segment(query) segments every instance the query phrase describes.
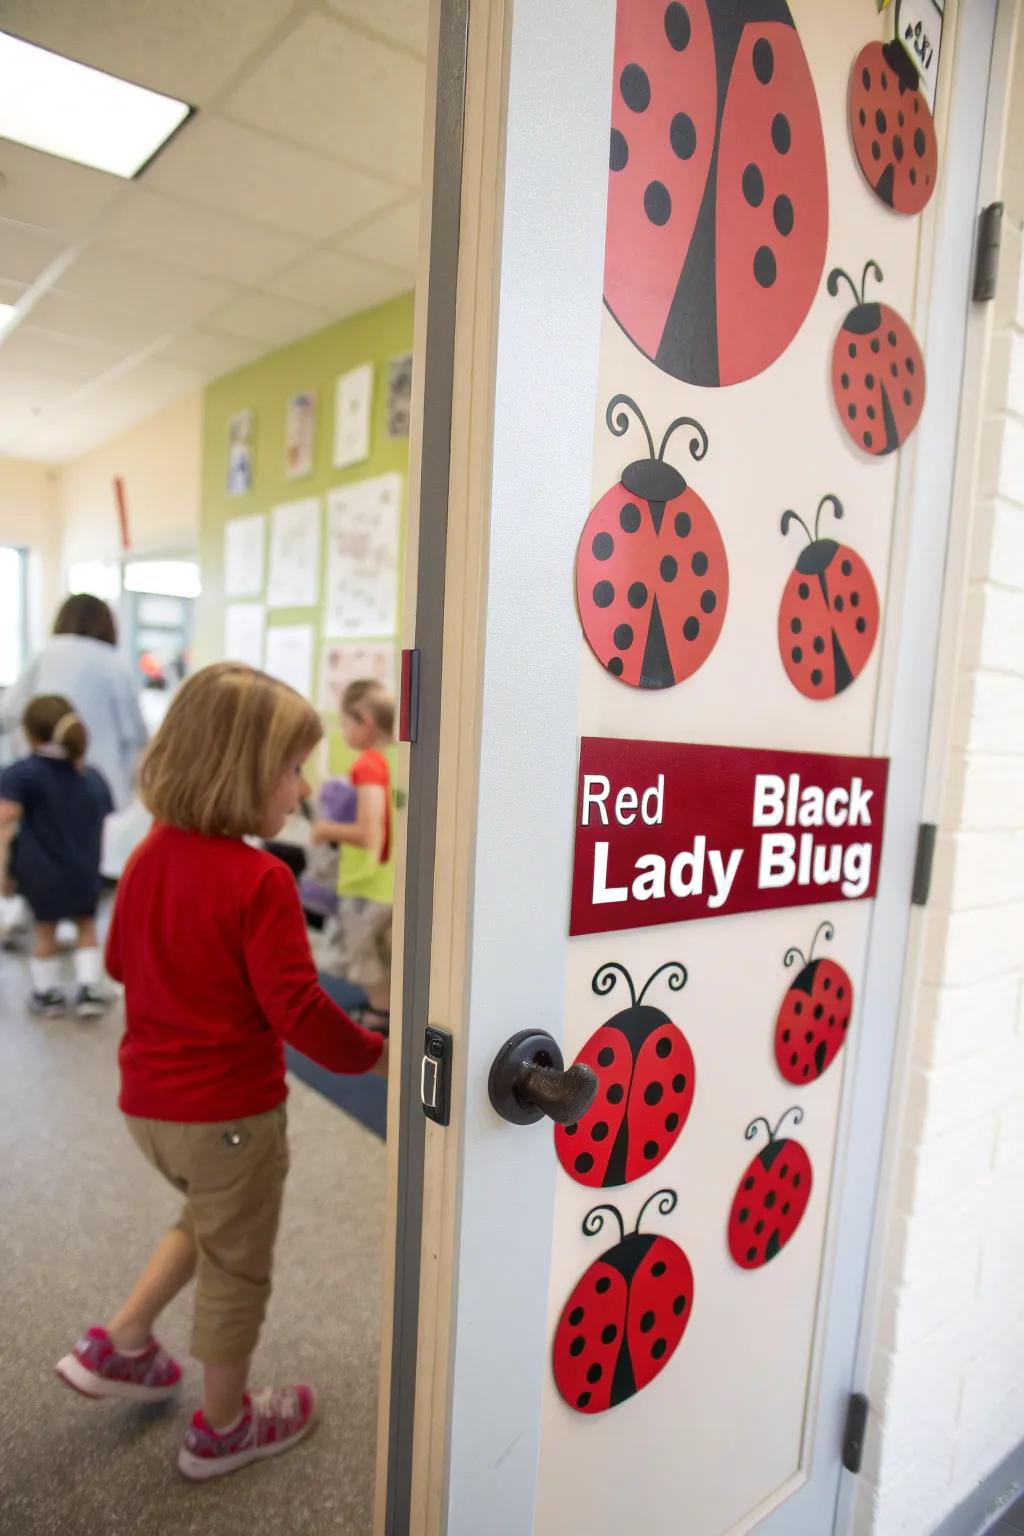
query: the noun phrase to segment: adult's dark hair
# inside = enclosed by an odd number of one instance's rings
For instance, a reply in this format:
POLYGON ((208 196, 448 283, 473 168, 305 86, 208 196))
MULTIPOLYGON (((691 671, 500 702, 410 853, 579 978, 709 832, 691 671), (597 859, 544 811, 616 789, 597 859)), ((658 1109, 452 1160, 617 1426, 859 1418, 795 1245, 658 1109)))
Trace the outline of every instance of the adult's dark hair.
POLYGON ((94 639, 116 647, 117 641, 116 624, 111 610, 105 602, 92 594, 82 593, 69 596, 63 603, 56 617, 53 633, 57 635, 74 635, 94 639))

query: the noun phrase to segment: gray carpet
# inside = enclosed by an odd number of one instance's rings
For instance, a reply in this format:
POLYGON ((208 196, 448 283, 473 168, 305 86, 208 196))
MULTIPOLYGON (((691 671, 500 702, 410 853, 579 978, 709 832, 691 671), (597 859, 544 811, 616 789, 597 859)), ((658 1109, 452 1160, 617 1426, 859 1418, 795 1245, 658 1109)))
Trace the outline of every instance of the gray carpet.
POLYGON ((0 1533, 4 1536, 178 1536, 241 1536, 257 1530, 288 1536, 367 1536, 371 1529, 376 1423, 380 1243, 383 1226, 384 1148, 376 1136, 301 1083, 293 1082, 289 1105, 292 1160, 269 1315, 254 1369, 253 1383, 311 1381, 320 1393, 321 1421, 309 1439, 294 1451, 208 1485, 189 1485, 175 1469, 175 1456, 199 1389, 199 1367, 187 1358, 189 1291, 166 1313, 158 1336, 186 1367, 180 1402, 144 1408, 86 1401, 59 1385, 51 1369, 85 1325, 105 1321, 175 1210, 175 1197, 134 1149, 115 1108, 119 1009, 99 1023, 34 1019, 25 1012, 25 963, 5 955, 0 960, 0 1533))

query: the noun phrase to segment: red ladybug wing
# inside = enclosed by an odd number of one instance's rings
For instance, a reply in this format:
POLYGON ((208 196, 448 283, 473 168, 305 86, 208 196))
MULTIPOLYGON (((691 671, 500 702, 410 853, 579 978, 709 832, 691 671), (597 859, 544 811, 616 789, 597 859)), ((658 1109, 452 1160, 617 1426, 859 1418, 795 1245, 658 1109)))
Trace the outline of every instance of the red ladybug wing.
POLYGON ((876 587, 869 569, 861 556, 848 547, 841 545, 825 573, 831 611, 831 620, 836 640, 848 669, 847 677, 850 682, 859 675, 868 661, 876 639, 879 625, 879 601, 876 587))
POLYGON ((604 295, 610 310, 637 346, 652 359, 657 353, 705 191, 714 146, 717 108, 714 48, 706 0, 687 0, 687 5, 665 5, 664 0, 635 0, 617 7, 604 295))
POLYGON ((905 320, 887 305, 882 305, 879 331, 881 374, 898 441, 904 444, 917 425, 924 405, 926 389, 925 365, 919 345, 905 320))
POLYGON ((834 697, 836 690, 836 678, 831 615, 826 589, 817 575, 794 570, 787 581, 779 611, 778 634, 780 653, 786 673, 795 687, 807 697, 814 699, 834 697))
POLYGON ((658 1237, 636 1271, 630 1290, 626 1332, 636 1390, 642 1390, 667 1364, 682 1338, 690 1319, 693 1303, 693 1272, 686 1255, 670 1238, 658 1237))
POLYGON ((918 346, 904 319, 886 305, 867 305, 850 312, 838 336, 833 353, 833 390, 842 423, 855 443, 873 456, 883 456, 900 446, 912 432, 920 416, 925 394, 924 362, 918 346), (878 318, 868 331, 862 330, 868 310, 878 318))
POLYGON ((773 1259, 795 1232, 809 1201, 813 1177, 810 1161, 803 1147, 790 1138, 772 1143, 752 1160, 740 1182, 731 1210, 728 1229, 728 1242, 731 1255, 737 1264, 746 1269, 758 1268, 773 1259))
POLYGON ((610 1407, 615 1367, 622 1344, 628 1301, 628 1285, 622 1274, 602 1256, 593 1263, 580 1280, 565 1306, 556 1329, 552 1351, 553 1372, 558 1390, 570 1407, 584 1413, 598 1413, 610 1407))
POLYGON ((892 68, 880 43, 869 43, 856 58, 850 77, 849 110, 851 134, 858 164, 870 186, 883 201, 899 213, 911 215, 921 212, 931 197, 937 177, 937 141, 931 113, 919 90, 908 88, 892 68))
POLYGON ((689 1114, 695 1090, 695 1067, 692 1052, 685 1037, 675 1025, 666 1020, 665 1024, 651 1033, 640 1048, 634 1071, 627 1116, 629 1137, 626 1161, 626 1181, 630 1182, 653 1169, 667 1154, 675 1142, 689 1114))
POLYGON ((816 294, 825 258, 828 226, 827 177, 824 140, 813 82, 798 34, 792 23, 748 23, 742 32, 731 75, 721 128, 716 229, 717 307, 720 383, 728 384, 754 376, 770 365, 785 349, 801 325, 816 294))
POLYGON ((633 1068, 632 1053, 626 1036, 618 1029, 606 1024, 594 1033, 579 1053, 577 1060, 593 1069, 599 1079, 599 1092, 591 1109, 577 1125, 555 1127, 556 1153, 563 1168, 577 1182, 590 1187, 603 1187, 610 1157, 627 1110, 629 1089, 633 1068))
POLYGON ((634 497, 620 484, 605 495, 589 515, 577 553, 577 602, 584 633, 596 657, 615 676, 634 687, 663 689, 687 678, 707 659, 720 634, 728 599, 728 565, 720 532, 708 508, 692 488, 660 507, 634 497))
POLYGON ((835 1058, 845 1041, 852 1008, 852 985, 846 972, 834 961, 821 959, 806 966, 787 990, 777 1017, 775 1037, 775 1056, 780 1071, 788 1082, 803 1085, 818 1078, 835 1058))

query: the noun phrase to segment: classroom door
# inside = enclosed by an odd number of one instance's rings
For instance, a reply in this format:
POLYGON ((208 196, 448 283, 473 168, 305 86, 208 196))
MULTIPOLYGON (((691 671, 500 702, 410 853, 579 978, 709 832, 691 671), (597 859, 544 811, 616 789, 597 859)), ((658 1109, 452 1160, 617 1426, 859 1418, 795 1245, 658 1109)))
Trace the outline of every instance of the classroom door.
MULTIPOLYGON (((442 968, 462 942, 451 1126, 428 1128, 426 1245, 451 1257, 430 1272, 437 1315, 420 1362, 421 1528, 462 1536, 723 1536, 756 1528, 773 1536, 824 1536, 835 1529, 841 1460, 895 1046, 932 689, 995 2, 891 7, 847 0, 519 0, 493 47, 507 73, 493 400, 483 378, 458 407, 491 436, 488 529, 467 518, 446 599, 447 769, 461 796, 435 880, 435 945, 442 968), (545 1080, 556 1114, 575 1104, 568 1125, 509 1123, 490 1102, 504 1041, 537 1029, 592 1073, 545 1080), (921 74, 891 38, 908 29, 921 74)), ((518 1107, 539 1098, 538 1077, 524 1072, 518 1107)))

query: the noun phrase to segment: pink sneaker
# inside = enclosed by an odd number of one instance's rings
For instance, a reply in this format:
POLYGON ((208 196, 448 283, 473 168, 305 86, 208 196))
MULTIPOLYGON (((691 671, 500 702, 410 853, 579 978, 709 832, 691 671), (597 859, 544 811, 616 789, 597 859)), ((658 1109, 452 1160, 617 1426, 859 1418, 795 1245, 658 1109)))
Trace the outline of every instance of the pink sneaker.
POLYGON ((209 1427, 201 1410, 196 1411, 178 1457, 179 1470, 189 1479, 203 1480, 227 1474, 251 1462, 293 1448, 312 1426, 315 1410, 315 1393, 310 1386, 299 1385, 279 1388, 267 1388, 245 1394, 242 1418, 234 1428, 219 1434, 209 1427))
POLYGON ((78 1341, 73 1351, 58 1362, 55 1373, 69 1387, 90 1398, 112 1398, 140 1402, 160 1402, 171 1396, 179 1384, 182 1373, 179 1365, 153 1338, 141 1353, 127 1355, 116 1350, 105 1328, 92 1326, 78 1341))

